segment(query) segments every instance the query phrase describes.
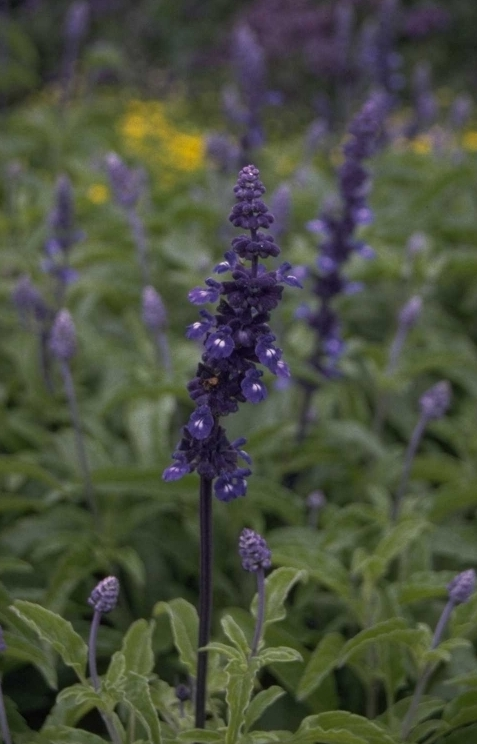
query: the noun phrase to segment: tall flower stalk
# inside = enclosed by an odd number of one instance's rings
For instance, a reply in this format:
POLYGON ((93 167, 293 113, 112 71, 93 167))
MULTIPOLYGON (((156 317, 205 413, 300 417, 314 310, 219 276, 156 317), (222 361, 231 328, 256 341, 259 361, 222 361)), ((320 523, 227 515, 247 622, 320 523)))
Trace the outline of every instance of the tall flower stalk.
MULTIPOLYGON (((472 568, 457 575, 447 587, 448 593, 448 600, 443 610, 436 626, 431 644, 431 650, 437 648, 441 641, 444 632, 455 606, 467 602, 470 598, 475 589, 476 579, 475 571, 472 568)), ((433 671, 433 667, 432 663, 427 663, 423 670, 415 688, 411 703, 403 722, 401 732, 402 740, 406 741, 411 731, 414 718, 422 696, 433 671)))
POLYGON ((251 648, 250 658, 256 655, 259 648, 265 615, 265 570, 271 567, 271 552, 264 538, 253 530, 246 528, 242 532, 239 539, 239 552, 241 559, 243 569, 256 574, 257 584, 257 611, 255 628, 251 648))
POLYGON ((96 525, 99 529, 100 523, 100 515, 95 496, 90 472, 77 400, 70 364, 77 348, 75 327, 71 315, 67 310, 63 309, 57 315, 53 324, 49 342, 51 353, 58 360, 73 426, 76 447, 79 465, 83 480, 85 495, 96 525))
MULTIPOLYGON (((113 576, 108 576, 97 584, 90 596, 87 603, 94 608, 94 612, 91 624, 88 647, 88 657, 91 680, 95 691, 100 692, 100 682, 97 670, 96 659, 97 635, 102 615, 111 612, 115 607, 117 603, 119 592, 119 583, 117 578, 113 576)), ((121 737, 118 732, 111 716, 100 711, 100 712, 113 744, 121 744, 121 737)))
POLYGON ((419 403, 421 414, 411 436, 405 456, 403 469, 399 485, 392 506, 391 517, 394 522, 399 518, 403 497, 407 490, 411 470, 414 459, 426 428, 429 422, 443 417, 449 407, 451 398, 451 389, 448 381, 441 381, 425 392, 420 398, 419 403))
MULTIPOLYGON (((167 481, 178 480, 186 474, 196 471, 200 477, 199 513, 200 525, 199 649, 207 646, 210 634, 210 616, 212 600, 212 494, 225 503, 245 495, 252 460, 242 448, 246 441, 243 437, 230 443, 220 418, 237 411, 240 402, 258 403, 267 397, 261 365, 277 376, 288 377, 290 373, 268 324, 271 312, 280 302, 284 285, 300 286, 296 278, 289 274, 291 264, 283 263, 275 270, 269 272, 259 260, 279 256, 280 250, 271 237, 261 231, 272 225, 273 217, 262 200, 265 188, 259 178, 259 172, 252 164, 241 169, 234 191, 237 201, 229 218, 233 225, 248 231, 234 239, 222 262, 215 267, 216 274, 231 273, 231 278, 220 281, 208 277, 205 287, 195 287, 189 294, 189 299, 195 306, 219 302, 214 314, 206 310, 200 310, 200 319, 187 328, 188 339, 203 340, 204 350, 195 375, 187 387, 195 408, 182 432, 182 437, 173 455, 174 463, 164 471, 163 478, 167 481), (239 465, 241 459, 247 467, 239 465)), ((196 689, 196 727, 203 728, 205 724, 207 653, 199 650, 196 689)))
MULTIPOLYGON (((344 274, 344 268, 353 252, 370 259, 374 254, 371 248, 355 236, 355 229, 372 221, 372 214, 366 201, 370 188, 370 176, 363 162, 371 157, 377 149, 379 136, 387 109, 385 97, 374 93, 352 121, 348 131, 349 137, 343 148, 344 160, 338 171, 338 179, 340 203, 336 209, 326 208, 320 218, 309 223, 310 230, 324 236, 320 244, 316 270, 312 271, 312 291, 316 298, 315 308, 304 307, 300 314, 314 332, 316 341, 309 362, 313 369, 325 378, 334 378, 338 373, 337 366, 344 350, 339 317, 334 305, 336 298, 343 293, 352 293, 358 289, 355 283, 349 282, 344 274)), ((299 442, 305 437, 311 399, 317 386, 308 381, 301 381, 304 395, 297 436, 299 442)))

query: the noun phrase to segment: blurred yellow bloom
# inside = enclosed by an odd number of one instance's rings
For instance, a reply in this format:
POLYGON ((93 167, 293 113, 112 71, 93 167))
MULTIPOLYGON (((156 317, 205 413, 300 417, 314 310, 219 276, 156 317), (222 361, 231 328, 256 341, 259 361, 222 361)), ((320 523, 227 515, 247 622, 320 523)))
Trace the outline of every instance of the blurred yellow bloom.
POLYGON ((432 143, 431 138, 427 135, 420 135, 410 142, 410 149, 415 153, 421 155, 425 155, 429 154, 432 150, 432 143))
POLYGON ((464 149, 473 152, 477 152, 477 131, 473 130, 471 131, 465 132, 462 138, 462 145, 464 149))
POLYGON ((168 114, 165 104, 159 101, 142 101, 134 99, 129 104, 124 115, 119 123, 120 132, 124 139, 126 147, 138 157, 146 161, 154 169, 158 170, 160 183, 164 186, 171 186, 174 181, 173 174, 188 173, 197 171, 203 166, 205 155, 205 138, 199 134, 191 134, 180 130, 168 114))
POLYGON ((87 197, 92 203, 97 204, 101 204, 108 200, 109 194, 109 189, 103 184, 97 183, 89 186, 87 193, 87 197))

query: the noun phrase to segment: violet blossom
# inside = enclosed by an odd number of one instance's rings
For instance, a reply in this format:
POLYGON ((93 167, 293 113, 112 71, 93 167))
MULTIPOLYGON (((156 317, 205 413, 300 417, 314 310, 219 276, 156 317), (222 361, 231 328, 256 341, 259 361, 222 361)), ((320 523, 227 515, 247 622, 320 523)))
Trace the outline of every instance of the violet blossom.
POLYGON ((385 97, 374 93, 352 121, 348 131, 349 137, 343 148, 344 161, 338 170, 340 204, 337 210, 326 208, 319 219, 309 223, 309 229, 324 236, 319 247, 319 256, 313 278, 313 292, 319 302, 316 309, 309 308, 305 315, 307 323, 315 332, 317 340, 316 347, 310 359, 312 366, 325 377, 334 377, 337 373, 337 365, 344 349, 339 318, 333 304, 336 297, 343 293, 353 292, 356 288, 343 274, 343 267, 354 252, 368 259, 374 255, 373 250, 355 235, 356 228, 371 223, 373 216, 366 200, 370 189, 370 175, 362 162, 374 155, 378 145, 378 139, 387 109, 385 97))
POLYGON ((215 315, 207 310, 200 310, 200 319, 189 326, 186 336, 194 340, 203 339, 204 351, 195 376, 187 387, 196 407, 182 433, 182 438, 173 456, 176 462, 164 471, 163 478, 168 481, 176 480, 193 471, 214 481, 215 494, 219 500, 229 501, 246 494, 246 478, 251 472, 249 468, 237 465, 239 459, 250 465, 250 457, 243 450, 244 438, 230 443, 219 421, 221 417, 237 411, 240 402, 258 403, 268 396, 260 364, 279 377, 289 377, 289 368, 282 358, 282 351, 275 344, 276 339, 268 324, 270 313, 280 302, 284 285, 300 286, 296 278, 289 274, 291 264, 283 263, 275 271, 268 271, 258 259, 279 256, 280 250, 272 238, 261 231, 270 227, 273 217, 261 199, 265 189, 259 178, 259 171, 251 165, 241 169, 235 190, 237 200, 229 219, 236 226, 250 231, 250 235, 241 235, 232 241, 232 249, 226 252, 225 259, 214 268, 218 275, 231 272, 231 278, 220 281, 210 278, 205 281, 206 286, 192 289, 188 298, 195 306, 219 302, 215 315))
POLYGON ((67 287, 77 279, 77 272, 70 266, 70 255, 72 247, 84 238, 84 233, 76 228, 73 190, 70 179, 65 175, 61 175, 58 179, 56 185, 54 206, 48 218, 49 236, 44 245, 45 258, 42 262, 42 269, 54 278, 56 283, 56 301, 58 308, 62 304, 67 287))

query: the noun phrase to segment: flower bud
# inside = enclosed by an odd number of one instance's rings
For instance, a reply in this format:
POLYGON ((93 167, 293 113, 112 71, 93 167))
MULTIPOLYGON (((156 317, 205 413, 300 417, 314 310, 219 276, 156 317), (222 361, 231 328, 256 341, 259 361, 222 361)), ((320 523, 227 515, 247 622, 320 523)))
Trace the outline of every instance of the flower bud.
POLYGON ((253 529, 244 528, 239 539, 239 553, 242 560, 242 566, 245 571, 256 572, 260 569, 270 568, 271 564, 271 552, 264 538, 257 533, 253 529))
POLYGON ((49 345, 51 351, 56 358, 62 361, 70 361, 76 352, 76 333, 74 324, 71 315, 68 310, 64 309, 59 311, 54 321, 50 336, 49 345))
POLYGON ((445 414, 450 404, 451 398, 451 389, 450 384, 446 381, 440 381, 424 393, 420 398, 419 403, 422 414, 429 419, 439 419, 445 414))
POLYGON ((115 607, 117 603, 119 592, 119 582, 117 578, 113 576, 108 576, 97 584, 97 585, 92 592, 88 600, 88 604, 92 606, 96 612, 105 613, 111 612, 115 607))
POLYGON ((476 582, 476 575, 474 569, 469 569, 457 575, 447 586, 449 598, 451 600, 456 604, 464 603, 468 601, 474 591, 476 582))

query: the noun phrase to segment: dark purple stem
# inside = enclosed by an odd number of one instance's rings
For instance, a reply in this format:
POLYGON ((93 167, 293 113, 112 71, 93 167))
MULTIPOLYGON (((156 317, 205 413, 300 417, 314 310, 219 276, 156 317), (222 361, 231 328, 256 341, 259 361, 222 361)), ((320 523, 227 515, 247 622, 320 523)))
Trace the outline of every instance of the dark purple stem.
POLYGON ((69 406, 73 425, 76 446, 79 464, 83 479, 86 498, 89 504, 98 531, 101 525, 101 520, 95 497, 89 468, 87 459, 85 446, 73 380, 68 362, 63 360, 61 363, 61 369, 65 391, 69 406))
POLYGON ((5 707, 2 687, 0 681, 0 729, 2 737, 4 744, 12 744, 12 741, 8 724, 5 707))
MULTIPOLYGON (((407 739, 412 727, 412 723, 423 693, 426 687, 433 670, 433 665, 429 662, 425 667, 417 683, 410 706, 403 721, 401 734, 403 742, 407 739)), ((450 598, 444 608, 444 609, 436 626, 431 645, 431 649, 435 649, 439 644, 452 612, 455 606, 455 602, 450 598)))
POLYGON ((257 612, 255 629, 252 644, 250 657, 256 656, 262 632, 265 613, 265 576, 263 567, 259 567, 256 573, 257 579, 257 612))
MULTIPOLYGON (((89 658, 89 670, 94 690, 99 694, 100 688, 100 683, 97 671, 96 658, 97 637, 102 613, 95 609, 90 629, 88 654, 89 658)), ((109 733, 111 739, 114 744, 121 744, 121 738, 118 733, 114 724, 109 715, 100 711, 101 716, 109 733)))
POLYGON ((422 414, 413 432, 406 452, 403 470, 399 486, 393 503, 391 517, 392 521, 396 522, 399 516, 402 500, 407 488, 412 465, 426 426, 429 420, 427 415, 422 414))
MULTIPOLYGON (((213 547, 212 512, 212 480, 201 475, 200 482, 200 499, 199 510, 200 532, 200 563, 199 586, 199 628, 198 645, 199 649, 208 645, 210 637, 212 602, 212 569, 213 547)), ((204 728, 206 717, 206 699, 208 655, 207 651, 198 650, 198 655, 195 708, 195 728, 204 728)))

